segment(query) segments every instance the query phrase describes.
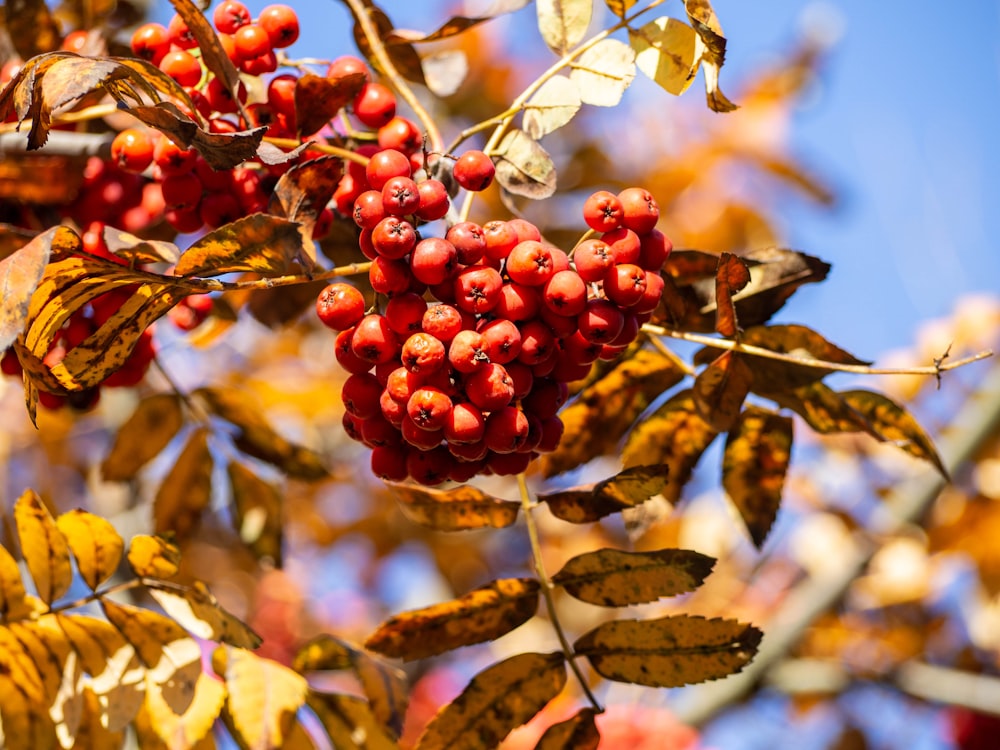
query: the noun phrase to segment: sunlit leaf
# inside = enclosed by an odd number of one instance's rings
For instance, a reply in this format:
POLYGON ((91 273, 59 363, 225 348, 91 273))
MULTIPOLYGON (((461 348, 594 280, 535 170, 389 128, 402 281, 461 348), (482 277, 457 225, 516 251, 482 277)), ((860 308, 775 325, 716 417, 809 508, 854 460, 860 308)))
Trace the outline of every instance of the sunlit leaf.
POLYGON ((593 0, 536 0, 537 22, 540 33, 547 46, 558 55, 563 55, 583 39, 590 24, 593 8, 593 0))
POLYGON ((53 238, 56 234, 72 235, 72 231, 62 227, 55 227, 35 237, 23 247, 0 261, 0 351, 6 349, 25 328, 31 298, 44 273, 50 257, 53 238))
POLYGON ((40 598, 47 604, 65 594, 72 581, 72 570, 69 558, 69 548, 67 542, 45 504, 35 492, 29 489, 24 492, 14 505, 14 513, 22 554, 40 598))
POLYGON ((635 53, 630 46, 616 39, 609 38, 603 40, 580 55, 571 67, 570 78, 577 86, 583 103, 595 106, 616 107, 635 76, 635 53))
POLYGON ((215 31, 203 12, 199 10, 191 0, 171 0, 171 4, 178 15, 183 19, 201 52, 201 59, 208 71, 221 81, 235 101, 240 101, 237 97, 237 87, 240 81, 239 71, 224 50, 215 31))
POLYGON ((539 585, 534 578, 499 579, 453 600, 395 615, 382 624, 365 642, 365 647, 384 655, 411 660, 434 655, 465 646, 495 639, 515 629, 533 616, 537 608, 539 585))
POLYGON ((685 8, 692 25, 698 34, 700 45, 700 58, 702 62, 706 85, 706 95, 708 106, 716 112, 734 111, 738 107, 722 93, 718 83, 719 72, 725 60, 726 41, 717 17, 709 0, 685 0, 685 8))
POLYGON ((452 37, 500 15, 510 13, 527 5, 531 0, 498 0, 489 6, 489 14, 477 17, 453 16, 446 21, 434 31, 426 34, 416 33, 402 36, 397 29, 384 38, 385 43, 391 45, 401 41, 407 43, 416 43, 437 41, 452 37))
POLYGON ((225 609, 199 580, 188 586, 144 581, 152 598, 163 608, 164 612, 190 633, 204 640, 212 640, 244 648, 258 648, 262 639, 248 626, 225 609))
POLYGON ((253 214, 219 228, 203 237, 185 251, 175 267, 175 274, 179 276, 211 276, 238 271, 251 271, 267 275, 287 273, 292 270, 293 261, 300 257, 303 249, 302 240, 296 222, 267 214, 253 214))
POLYGON ((180 554, 179 549, 172 543, 163 537, 146 535, 136 535, 131 540, 127 557, 128 562, 136 576, 143 578, 147 577, 151 578, 168 579, 173 577, 179 572, 180 554))
POLYGON ((310 74, 305 74, 297 79, 295 89, 296 122, 300 136, 308 136, 317 132, 342 109, 355 98, 365 83, 366 77, 363 73, 355 73, 335 79, 310 74))
POLYGON ((569 561, 551 579, 577 599, 602 606, 623 606, 654 601, 659 598, 692 591, 702 584, 714 565, 715 559, 690 550, 670 549, 647 552, 629 552, 613 549, 602 549, 576 556, 569 561))
POLYGON ((103 226, 102 236, 110 253, 130 263, 176 263, 180 254, 180 250, 174 243, 157 240, 146 240, 110 226, 103 226))
POLYGON ((510 193, 535 200, 543 199, 551 196, 556 190, 556 173, 554 164, 550 156, 535 140, 519 129, 511 129, 501 142, 496 151, 496 180, 510 193))
POLYGON ((342 160, 333 156, 323 156, 291 167, 279 179, 271 195, 268 208, 269 213, 286 218, 299 224, 299 231, 302 237, 304 256, 311 267, 315 265, 314 243, 311 238, 318 217, 332 197, 342 176, 342 160))
POLYGON ((21 576, 21 572, 17 562, 6 548, 0 544, 0 620, 9 621, 19 620, 30 615, 32 608, 27 600, 26 591, 21 576))
POLYGON ((417 750, 475 750, 486 747, 494 747, 516 727, 528 721, 562 690, 567 678, 563 653, 524 653, 509 658, 478 673, 456 699, 441 709, 427 727, 417 744, 417 750))
POLYGON ((784 407, 792 410, 799 414, 813 430, 821 434, 830 434, 844 432, 870 431, 871 427, 865 418, 858 412, 849 406, 839 394, 821 382, 814 382, 808 385, 801 386, 792 391, 767 391, 762 387, 755 387, 755 391, 784 407))
POLYGON ((476 487, 465 485, 449 490, 438 490, 409 484, 387 483, 399 501, 403 514, 415 522, 442 531, 455 531, 489 527, 500 529, 515 523, 520 507, 519 503, 500 499, 489 495, 476 487))
POLYGON ((84 615, 70 614, 55 614, 59 627, 79 658, 83 671, 92 677, 92 689, 99 694, 106 692, 112 682, 117 682, 134 655, 134 650, 117 629, 107 621, 84 615))
POLYGON ((76 747, 97 750, 119 750, 124 745, 126 734, 124 729, 113 731, 102 725, 101 718, 102 710, 97 697, 89 687, 84 687, 81 693, 83 700, 83 705, 80 722, 75 734, 76 747))
POLYGON ((308 699, 308 707, 314 712, 329 736, 334 748, 357 748, 357 737, 363 737, 365 741, 365 750, 398 750, 398 745, 386 732, 374 715, 368 703, 362 699, 351 695, 310 692, 308 699))
POLYGON ((226 698, 226 685, 220 680, 202 671, 199 662, 187 665, 184 674, 168 681, 157 681, 147 674, 146 687, 146 698, 143 709, 143 713, 151 729, 170 748, 196 748, 199 741, 207 737, 221 712, 226 698), (185 692, 184 709, 180 711, 170 690, 184 680, 185 692))
POLYGON ((746 525, 755 546, 761 547, 777 515, 791 451, 793 428, 791 419, 758 407, 749 406, 742 412, 737 423, 728 436, 723 459, 722 484, 730 499, 735 505, 746 525))
POLYGON ((113 602, 106 598, 101 598, 101 605, 108 619, 134 648, 142 662, 148 669, 156 669, 164 658, 167 646, 179 641, 190 641, 188 633, 179 625, 170 618, 150 610, 113 602))
POLYGON ((5 0, 4 5, 4 23, 6 27, 6 34, 17 53, 22 59, 27 60, 37 55, 59 49, 61 42, 61 37, 58 23, 44 0, 5 0))
POLYGON ((124 481, 134 478, 138 471, 168 445, 184 424, 181 398, 175 393, 162 393, 148 396, 141 400, 132 414, 118 429, 110 452, 101 465, 102 477, 108 481, 124 481))
POLYGON ((66 539, 76 561, 78 570, 82 578, 93 591, 116 572, 121 561, 124 543, 121 537, 110 522, 103 518, 77 508, 62 514, 56 520, 57 527, 66 539))
MULTIPOLYGON (((386 52, 399 73, 409 81, 420 84, 426 84, 419 56, 411 43, 397 39, 394 43, 385 47, 386 52)), ((395 31, 393 23, 381 9, 366 1, 364 9, 380 40, 387 38, 395 31)), ((381 70, 380 64, 363 30, 360 20, 355 15, 355 23, 353 27, 353 35, 358 48, 375 70, 381 70)), ((353 15, 355 7, 348 5, 353 15)))
POLYGON ((601 738, 595 722, 596 711, 592 708, 583 708, 570 718, 549 727, 535 746, 535 750, 597 750, 601 738))
MULTIPOLYGON (((6 150, 0 164, 0 200, 48 206, 56 206, 73 202, 79 195, 83 180, 87 157, 43 152, 25 153, 6 150)), ((0 260, 8 255, 5 248, 0 245, 0 260)), ((15 236, 9 231, 5 240, 10 241, 15 236)), ((70 134, 60 138, 74 138, 70 134)))
POLYGON ((633 466, 663 464, 669 467, 668 483, 662 494, 669 502, 674 503, 679 499, 683 487, 687 482, 695 465, 718 433, 698 415, 691 390, 685 390, 675 395, 633 429, 629 436, 622 454, 622 460, 625 467, 633 466))
POLYGON ((0 626, 0 718, 6 750, 35 750, 54 744, 54 727, 47 713, 38 707, 46 703, 42 680, 33 662, 8 628, 0 626))
POLYGON ((282 561, 283 515, 283 497, 276 487, 260 478, 256 473, 241 463, 230 461, 227 468, 233 498, 232 521, 235 530, 257 557, 270 559, 275 565, 280 566, 282 561))
POLYGON ((715 328, 717 332, 726 337, 733 337, 740 331, 733 301, 733 296, 746 287, 751 278, 749 266, 737 256, 725 252, 720 255, 718 267, 716 274, 716 321, 715 328))
POLYGON ((538 499, 545 502, 553 514, 562 520, 573 523, 591 523, 604 517, 638 505, 663 492, 666 486, 668 469, 662 465, 631 467, 608 479, 589 487, 577 488, 551 493, 538 495, 538 499))
POLYGON ((749 393, 754 379, 754 373, 747 361, 742 355, 731 351, 725 351, 697 376, 693 389, 694 405, 699 415, 715 432, 723 432, 729 430, 738 418, 742 404, 749 393))
POLYGON ((431 92, 437 96, 442 98, 450 96, 455 93, 466 79, 469 69, 468 58, 464 51, 457 49, 440 51, 433 54, 422 56, 421 63, 426 85, 431 92))
POLYGON ((542 457, 539 463, 544 476, 549 477, 576 467, 598 456, 615 451, 619 440, 638 417, 654 399, 684 378, 684 373, 676 363, 657 352, 641 350, 634 357, 624 360, 602 378, 584 389, 575 400, 563 409, 560 416, 564 424, 563 437, 557 450, 542 457))
POLYGON ((606 5, 614 14, 620 18, 624 18, 629 10, 636 4, 637 0, 605 0, 606 5))
POLYGON ((199 427, 189 437, 183 450, 159 487, 153 502, 154 529, 157 534, 173 533, 181 540, 188 538, 201 520, 201 515, 211 502, 211 489, 213 460, 208 447, 208 427, 199 427))
POLYGON ((569 122, 581 107, 581 97, 576 83, 569 78, 556 75, 545 82, 525 104, 523 118, 523 129, 532 139, 539 139, 545 135, 556 130, 569 122))
POLYGON ((699 37, 693 28, 676 19, 664 16, 647 23, 638 29, 629 28, 629 38, 635 53, 635 62, 640 70, 671 94, 680 95, 688 88, 696 76, 700 58, 699 37))
POLYGON ((573 651, 586 657, 597 672, 608 679, 656 687, 675 687, 721 678, 740 671, 755 655, 762 636, 761 631, 750 625, 727 619, 710 619, 689 615, 675 615, 651 620, 619 620, 600 625, 576 641, 573 651))

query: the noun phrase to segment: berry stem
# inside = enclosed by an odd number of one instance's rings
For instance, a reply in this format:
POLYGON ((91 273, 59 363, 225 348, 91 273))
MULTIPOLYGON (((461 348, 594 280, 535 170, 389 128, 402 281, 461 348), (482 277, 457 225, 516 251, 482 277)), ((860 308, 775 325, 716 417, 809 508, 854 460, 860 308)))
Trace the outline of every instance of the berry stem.
POLYGON ((579 666, 575 661, 576 655, 565 634, 558 616, 552 591, 554 587, 545 569, 537 526, 532 514, 534 505, 527 484, 524 472, 517 474, 517 478, 521 499, 521 503, 530 542, 535 570, 540 582, 543 597, 548 615, 567 661, 589 702, 598 713, 603 713, 604 710, 591 690, 579 666))
MULTIPOLYGON (((308 143, 307 150, 340 157, 346 160, 355 162, 363 166, 368 164, 368 157, 358 154, 350 150, 313 141, 308 143)), ((263 141, 280 148, 295 149, 302 145, 300 141, 288 138, 281 138, 265 137, 263 141)))

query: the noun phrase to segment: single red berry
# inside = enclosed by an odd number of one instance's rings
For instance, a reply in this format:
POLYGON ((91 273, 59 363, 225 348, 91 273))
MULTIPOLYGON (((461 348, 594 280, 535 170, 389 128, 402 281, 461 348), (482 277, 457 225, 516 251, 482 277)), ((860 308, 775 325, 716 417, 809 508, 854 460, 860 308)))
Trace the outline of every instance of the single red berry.
POLYGON ((376 252, 381 256, 392 259, 401 259, 413 249, 417 241, 415 229, 409 222, 396 216, 388 216, 383 219, 373 228, 371 239, 376 252))
POLYGON ((485 244, 485 256, 491 261, 501 261, 507 258, 510 253, 519 242, 516 230, 506 221, 495 220, 483 225, 483 232, 485 244))
POLYGON ((420 198, 417 184, 408 177, 397 176, 388 180, 382 187, 382 202, 386 213, 396 216, 404 216, 414 213, 419 206, 420 198))
POLYGON ((520 328, 521 336, 521 350, 518 356, 518 360, 530 366, 539 364, 548 358, 556 349, 556 340, 551 331, 545 323, 536 319, 522 324, 520 328))
POLYGON ((433 387, 421 387, 416 390, 407 401, 406 412, 417 426, 424 430, 435 431, 442 429, 453 406, 451 399, 442 391, 433 387))
POLYGON ((565 383, 559 382, 552 378, 536 378, 530 392, 522 400, 522 406, 526 412, 532 414, 543 421, 556 415, 558 411, 568 398, 568 390, 565 383))
POLYGON ((189 87, 197 85, 202 77, 202 69, 200 61, 188 52, 182 49, 178 49, 167 53, 162 57, 158 65, 161 71, 175 80, 180 86, 189 87))
POLYGON ((397 482, 403 481, 409 476, 406 466, 407 450, 400 446, 373 447, 370 459, 371 472, 377 477, 386 481, 397 482))
POLYGON ((529 320, 538 316, 541 306, 541 301, 537 287, 530 287, 515 283, 508 283, 503 285, 498 303, 492 311, 497 316, 504 319, 517 322, 529 320))
POLYGON ((506 406, 492 411, 486 421, 486 427, 483 439, 489 449, 497 453, 512 453, 518 451, 527 441, 530 426, 527 416, 519 409, 513 406, 506 406))
POLYGON ((384 149, 393 149, 409 155, 419 151, 423 142, 423 137, 417 125, 410 119, 397 115, 384 125, 378 129, 377 137, 379 146, 384 149))
POLYGON ((454 281, 455 301, 459 308, 475 314, 481 314, 491 311, 499 303, 503 286, 503 280, 498 271, 490 267, 474 265, 460 271, 454 281))
POLYGON ((248 8, 237 0, 224 0, 215 10, 213 14, 213 22, 217 30, 226 34, 233 34, 240 28, 251 23, 252 16, 248 8))
POLYGON ((417 243, 410 256, 410 267, 415 277, 420 281, 429 285, 440 284, 452 278, 454 272, 457 266, 457 253, 453 245, 445 239, 431 237, 424 239, 417 243))
MULTIPOLYGON (((389 88, 377 82, 370 82, 365 84, 353 101, 353 109, 356 116, 361 123, 370 128, 380 128, 392 120, 396 113, 396 101, 395 96, 389 88)), ((409 158, 406 162, 409 166, 409 158)))
POLYGON ((542 435, 536 450, 540 452, 553 452, 558 448, 564 431, 564 424, 559 417, 554 416, 542 421, 542 435))
POLYGON ((512 401, 514 393, 513 382, 503 365, 493 363, 489 363, 465 378, 465 391, 470 401, 484 412, 491 412, 506 406, 512 401))
POLYGON ((147 131, 134 128, 128 128, 118 133, 113 140, 111 147, 111 157, 118 167, 126 171, 139 173, 145 170, 153 162, 154 148, 153 139, 147 131))
POLYGON ((237 54, 244 60, 249 60, 266 54, 272 50, 272 45, 267 32, 261 26, 254 24, 247 24, 236 30, 233 34, 237 54))
POLYGON ((593 299, 588 301, 586 309, 577 319, 580 334, 589 342, 599 344, 607 343, 615 339, 621 331, 624 325, 624 315, 618 306, 612 302, 604 299, 593 299))
POLYGON ((488 343, 481 333, 471 330, 462 330, 457 333, 451 341, 448 350, 448 358, 451 365, 456 371, 467 374, 477 372, 489 364, 488 343))
POLYGON ((470 444, 477 443, 483 438, 486 422, 482 412, 478 407, 468 403, 454 404, 451 412, 445 422, 443 429, 444 436, 450 444, 470 444))
POLYGON ((655 228, 659 218, 659 208, 656 201, 649 191, 638 187, 631 187, 620 192, 617 196, 622 205, 623 211, 622 225, 640 235, 648 233, 655 228))
POLYGON ((511 252, 507 259, 505 269, 512 281, 528 286, 541 286, 553 276, 554 272, 552 257, 550 250, 540 242, 530 240, 519 243, 511 252))
POLYGON ((170 41, 177 48, 183 50, 195 48, 198 44, 197 40, 191 32, 187 24, 179 15, 175 14, 171 19, 167 28, 170 41))
POLYGON ((289 117, 294 117, 296 113, 295 106, 295 92, 298 80, 296 76, 288 74, 283 74, 272 78, 267 87, 267 102, 273 111, 289 117))
POLYGON ((425 221, 433 221, 444 217, 447 213, 450 206, 450 200, 445 187, 443 183, 435 179, 426 179, 417 184, 420 200, 416 213, 417 217, 425 221))
POLYGON ((354 204, 358 196, 364 191, 359 184, 351 174, 347 173, 342 176, 334 193, 333 200, 339 213, 343 216, 352 216, 353 212, 354 204))
POLYGON ((352 215, 356 224, 365 229, 372 229, 387 215, 383 204, 381 191, 372 189, 361 193, 355 201, 352 215))
POLYGON ((295 11, 287 5, 271 5, 264 8, 259 15, 257 23, 265 30, 270 40, 271 46, 279 49, 287 47, 297 41, 300 33, 299 19, 295 11))
POLYGON ((486 245, 482 229, 476 222, 466 221, 451 226, 446 233, 445 239, 453 244, 456 249, 459 263, 463 265, 472 265, 477 263, 484 257, 486 245))
POLYGON ((404 338, 423 330, 422 323, 428 309, 426 302, 420 294, 409 292, 395 296, 388 301, 385 310, 385 315, 393 331, 404 338))
POLYGON ((558 315, 575 317, 583 311, 586 305, 587 297, 587 285, 576 271, 564 270, 556 273, 544 284, 542 296, 543 302, 550 310, 558 315))
POLYGON ((366 372, 364 373, 350 375, 342 386, 341 395, 346 410, 359 419, 365 419, 382 413, 379 401, 383 388, 374 375, 366 372))
POLYGON ((351 349, 358 357, 374 364, 386 362, 396 357, 399 347, 398 339, 383 316, 376 314, 369 314, 364 317, 355 328, 351 340, 351 349))
POLYGON ((609 245, 601 240, 595 239, 589 239, 580 243, 573 251, 573 259, 578 274, 585 282, 590 283, 601 281, 615 264, 614 254, 609 245))
POLYGON ((359 323, 364 316, 366 304, 363 295, 357 288, 342 282, 336 282, 323 289, 318 296, 316 306, 316 312, 322 323, 333 330, 343 331, 359 323))
POLYGON ((453 171, 454 178, 462 188, 475 192, 484 190, 492 183, 495 172, 495 165, 488 155, 478 150, 471 150, 465 152, 456 160, 453 171))
POLYGON ((396 177, 411 177, 410 160, 403 152, 390 149, 377 152, 371 156, 365 169, 366 178, 372 189, 381 190, 388 181, 396 177))
POLYGON ((158 23, 146 23, 138 28, 133 34, 131 41, 131 47, 133 54, 158 66, 162 59, 170 50, 171 40, 167 28, 158 23))
POLYGON ((203 222, 197 207, 186 209, 167 208, 164 213, 165 220, 179 233, 184 234, 188 234, 196 232, 203 228, 203 222))
POLYGON ((240 70, 252 76, 261 76, 268 73, 274 72, 278 66, 276 53, 272 50, 268 50, 263 54, 256 57, 248 58, 242 58, 239 66, 240 70))
POLYGON ((672 242, 660 230, 654 229, 640 237, 640 254, 637 263, 646 270, 659 271, 669 256, 673 248, 672 242))
POLYGON ((606 297, 620 307, 629 307, 639 302, 646 290, 646 280, 647 272, 637 265, 629 263, 623 263, 610 270, 603 280, 603 287, 606 297))
POLYGON ((170 175, 162 179, 161 186, 163 198, 167 206, 176 209, 191 209, 197 206, 202 196, 202 183, 192 171, 180 174, 170 175))
POLYGON ((521 349, 521 332, 512 321, 505 319, 496 319, 485 324, 479 330, 486 343, 488 356, 491 362, 504 365, 516 359, 521 349))
POLYGON ((602 190, 594 193, 587 198, 583 207, 583 217, 588 226, 592 229, 599 232, 609 232, 621 226, 624 215, 622 204, 615 194, 602 190))
POLYGON ((449 442, 448 447, 449 453, 458 459, 458 463, 470 463, 477 468, 474 474, 480 471, 484 463, 484 460, 489 453, 489 449, 480 441, 466 443, 460 442, 449 442))
POLYGON ((351 343, 353 336, 354 328, 348 328, 338 334, 335 341, 335 356, 339 364, 348 372, 353 374, 356 373, 368 372, 372 367, 372 363, 362 359, 355 354, 351 347, 351 343))
POLYGON ((514 452, 505 454, 490 451, 487 458, 487 467, 495 474, 499 476, 510 476, 522 473, 527 469, 533 456, 529 453, 514 452))
POLYGON ((326 77, 335 80, 357 74, 363 74, 367 80, 371 77, 366 63, 358 57, 346 55, 333 60, 327 70, 326 77))
POLYGON ((645 290, 640 300, 633 304, 631 308, 636 314, 651 313, 658 307, 662 298, 665 287, 665 282, 663 278, 659 273, 651 271, 646 271, 645 284, 645 290))
POLYGON ((426 308, 422 315, 420 325, 423 330, 445 343, 449 343, 463 328, 464 321, 458 309, 448 304, 438 304, 426 308))
POLYGON ((538 228, 532 223, 526 220, 519 218, 514 218, 507 221, 508 226, 514 230, 517 236, 518 242, 529 241, 527 240, 541 241, 541 234, 538 228))
POLYGON ((600 239, 610 247, 612 255, 616 264, 634 264, 638 261, 641 250, 641 243, 639 237, 634 231, 623 226, 604 234, 600 239))
POLYGON ((407 338, 402 347, 401 358, 404 367, 411 372, 420 373, 430 373, 438 370, 444 365, 446 358, 446 353, 444 344, 434 336, 421 332, 414 334, 407 338))
POLYGON ((404 260, 377 256, 373 260, 369 270, 369 281, 375 293, 393 297, 410 292, 413 281, 413 275, 408 263, 404 260))
POLYGON ((410 453, 407 458, 407 470, 411 478, 418 483, 428 486, 436 485, 448 480, 454 461, 447 449, 440 445, 430 450, 424 452, 419 450, 410 453))
POLYGON ((199 213, 204 224, 211 229, 216 229, 235 221, 243 216, 243 212, 236 197, 228 193, 209 193, 204 195, 199 205, 199 213))

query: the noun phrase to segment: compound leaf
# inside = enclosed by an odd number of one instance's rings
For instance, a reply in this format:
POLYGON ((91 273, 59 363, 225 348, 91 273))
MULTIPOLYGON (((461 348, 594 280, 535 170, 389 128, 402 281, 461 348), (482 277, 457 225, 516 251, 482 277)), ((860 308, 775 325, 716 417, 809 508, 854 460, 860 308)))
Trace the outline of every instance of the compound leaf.
POLYGON ((47 604, 65 594, 72 581, 72 569, 69 557, 69 547, 50 512, 37 493, 30 489, 25 491, 15 503, 14 513, 22 554, 40 598, 47 604))
POLYGON ((109 621, 132 646, 144 666, 149 670, 168 668, 177 664, 173 651, 169 648, 172 644, 181 643, 180 650, 185 651, 187 643, 193 643, 197 648, 197 643, 191 639, 186 631, 170 618, 149 610, 115 602, 103 597, 100 601, 103 610, 109 621))
POLYGON ((87 585, 94 590, 116 572, 121 561, 124 546, 124 542, 110 522, 103 518, 79 509, 61 514, 56 521, 57 527, 66 539, 76 561, 78 571, 87 585))
POLYGON ((402 512, 412 521, 440 531, 457 531, 488 527, 503 528, 512 525, 516 520, 520 507, 519 503, 494 497, 473 486, 465 485, 449 490, 439 490, 407 484, 386 482, 399 501, 402 512))
POLYGON ((616 39, 609 38, 600 42, 581 54, 572 67, 570 78, 577 86, 583 102, 594 106, 613 107, 618 105, 625 91, 631 84, 635 76, 635 52, 630 46, 616 39))
POLYGON ((177 394, 163 393, 145 397, 141 400, 132 414, 117 431, 110 453, 101 464, 101 474, 106 481, 124 481, 132 479, 143 466, 162 451, 179 431, 183 424, 183 416, 181 400, 177 394))

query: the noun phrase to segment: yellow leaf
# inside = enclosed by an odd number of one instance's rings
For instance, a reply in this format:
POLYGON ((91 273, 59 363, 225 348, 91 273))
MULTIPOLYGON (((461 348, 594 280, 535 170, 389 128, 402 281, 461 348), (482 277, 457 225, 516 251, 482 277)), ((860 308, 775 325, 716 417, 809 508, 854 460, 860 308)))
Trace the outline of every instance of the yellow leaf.
POLYGON ((532 617, 537 608, 539 585, 535 578, 498 579, 457 599, 393 616, 379 627, 366 641, 365 647, 384 655, 409 660, 435 655, 460 647, 495 639, 515 629, 532 617))
POLYGON ((630 46, 616 39, 609 38, 603 40, 580 55, 572 66, 570 78, 577 86, 583 103, 595 106, 612 107, 617 106, 627 88, 631 85, 635 75, 635 53, 630 46))
POLYGON ((38 711, 38 706, 25 695, 22 686, 18 684, 16 676, 0 669, 0 741, 5 750, 46 750, 55 744, 54 730, 45 713, 38 711))
POLYGON ((178 432, 183 424, 183 416, 180 397, 176 394, 165 393, 149 396, 141 400, 131 416, 117 431, 110 453, 101 464, 101 474, 106 481, 122 481, 132 479, 143 465, 160 453, 178 432))
POLYGON ((590 24, 593 6, 592 0, 536 0, 536 7, 538 28, 545 43, 552 51, 561 56, 583 39, 590 24))
POLYGON ((120 750, 124 744, 126 735, 124 729, 112 731, 101 724, 102 709, 97 697, 91 689, 85 687, 82 692, 83 706, 80 723, 75 735, 76 747, 91 750, 120 750))
POLYGON ((268 559, 279 568, 282 562, 283 514, 283 498, 275 486, 265 481, 244 465, 231 460, 227 467, 233 497, 232 522, 242 541, 247 544, 257 557, 268 559))
POLYGON ((248 650, 230 648, 226 650, 225 684, 228 692, 227 709, 231 717, 235 736, 242 746, 253 748, 278 748, 283 746, 296 722, 296 713, 305 701, 309 686, 303 677, 279 663, 258 657, 248 650))
POLYGON ((571 718, 553 725, 547 729, 536 745, 534 750, 597 750, 601 738, 595 723, 596 710, 589 708, 584 708, 579 711, 571 718))
POLYGON ((523 128, 531 138, 538 139, 568 123, 579 110, 582 102, 577 84, 567 77, 556 75, 545 82, 525 104, 523 116, 523 128))
POLYGON ((69 550, 66 539, 59 530, 54 520, 41 498, 31 489, 25 491, 15 504, 14 513, 23 555, 39 596, 47 604, 65 594, 72 581, 72 570, 69 558, 69 550))
POLYGON ((734 620, 712 619, 689 615, 675 615, 652 620, 621 620, 603 624, 592 630, 576 641, 573 651, 587 657, 596 671, 607 679, 656 687, 675 687, 721 678, 740 671, 755 656, 762 634, 757 628, 734 620))
POLYGON ((121 561, 124 544, 122 538, 110 523, 102 517, 77 509, 62 514, 56 521, 58 529, 65 537, 77 563, 77 568, 81 576, 90 588, 94 590, 115 573, 121 561))
POLYGON ((639 29, 629 29, 630 42, 635 52, 635 61, 640 70, 671 94, 679 95, 687 89, 696 76, 701 55, 698 35, 693 28, 676 19, 664 16, 647 23, 639 29))
POLYGON ((65 614, 56 614, 57 622, 71 646, 80 658, 84 672, 90 675, 96 681, 102 680, 112 664, 121 661, 121 654, 132 650, 123 637, 111 624, 103 620, 83 615, 65 614))
POLYGON ((497 182, 510 193, 535 200, 545 199, 555 193, 556 186, 556 170, 550 155, 533 139, 521 130, 512 128, 497 147, 496 174, 497 182))
POLYGON ((39 707, 48 711, 54 723, 58 723, 63 717, 63 713, 68 704, 70 722, 73 718, 72 695, 63 688, 73 689, 73 677, 79 675, 78 663, 74 653, 67 673, 67 660, 71 654, 71 648, 64 634, 58 628, 53 615, 45 615, 38 621, 23 623, 16 622, 9 625, 9 632, 16 640, 25 654, 29 657, 37 672, 45 698, 39 707), (68 676, 71 683, 67 686, 64 678, 68 676))
POLYGON ((202 512, 210 505, 213 460, 207 442, 209 431, 207 427, 199 427, 190 436, 182 452, 158 489, 153 503, 154 525, 157 534, 174 533, 180 541, 188 538, 200 522, 202 512))
POLYGON ((630 8, 636 4, 637 0, 605 0, 606 5, 614 14, 620 18, 624 18, 630 8))
MULTIPOLYGON (((182 714, 175 711, 165 693, 165 686, 147 677, 146 686, 146 697, 142 712, 137 716, 136 725, 141 737, 150 733, 161 741, 168 750, 190 750, 215 747, 210 732, 223 707, 226 696, 226 689, 223 682, 199 670, 192 686, 193 695, 182 714), (141 731, 140 724, 144 727, 141 731)), ((191 679, 187 674, 180 679, 191 679)))
POLYGON ((519 503, 493 497, 472 486, 466 485, 450 490, 438 490, 407 484, 387 483, 398 499, 404 515, 416 522, 440 531, 456 531, 487 527, 503 528, 515 523, 520 507, 519 503))
POLYGON ((622 470, 616 475, 594 485, 573 488, 558 492, 538 495, 538 499, 546 502, 554 516, 571 523, 591 523, 604 517, 638 505, 663 492, 666 486, 668 471, 666 465, 636 466, 622 470))
POLYGON ((131 540, 127 557, 128 563, 136 575, 141 578, 151 578, 170 579, 178 573, 180 560, 180 551, 175 545, 163 537, 146 535, 136 535, 131 540))
POLYGON ((515 728, 531 719, 553 698, 561 692, 567 678, 563 653, 542 654, 538 653, 526 653, 511 657, 478 673, 458 697, 439 711, 418 741, 417 750, 475 750, 495 746, 515 728))
POLYGON ((622 606, 654 601, 659 598, 689 592, 700 586, 713 567, 715 559, 690 550, 672 549, 648 552, 629 552, 612 549, 603 549, 575 556, 551 579, 574 597, 586 602, 603 606, 622 606))
POLYGON ((32 613, 32 608, 28 602, 19 566, 8 550, 0 545, 0 620, 13 621, 27 617, 32 613))
POLYGON ((266 275, 277 275, 295 272, 293 262, 301 256, 303 249, 303 241, 296 222, 259 212, 226 225, 206 235, 184 252, 175 266, 175 274, 179 276, 211 276, 240 271, 251 271, 266 275))
POLYGON ((145 583, 150 594, 170 617, 192 634, 202 639, 219 641, 243 648, 258 648, 262 639, 240 620, 225 610, 203 584, 197 580, 192 586, 171 585, 149 581, 145 583))
POLYGON ((322 724, 334 748, 358 748, 357 737, 364 737, 366 750, 398 750, 399 747, 393 739, 387 735, 373 714, 368 703, 362 699, 350 695, 310 692, 307 703, 322 724))
POLYGON ((149 669, 156 669, 166 654, 164 647, 176 641, 189 640, 187 632, 174 621, 155 612, 123 604, 118 604, 105 598, 100 603, 109 620, 135 649, 143 664, 149 669))

